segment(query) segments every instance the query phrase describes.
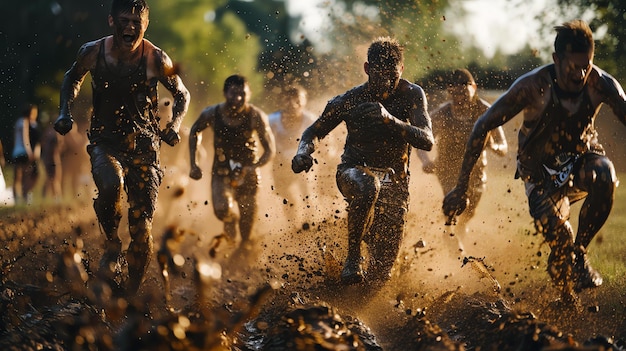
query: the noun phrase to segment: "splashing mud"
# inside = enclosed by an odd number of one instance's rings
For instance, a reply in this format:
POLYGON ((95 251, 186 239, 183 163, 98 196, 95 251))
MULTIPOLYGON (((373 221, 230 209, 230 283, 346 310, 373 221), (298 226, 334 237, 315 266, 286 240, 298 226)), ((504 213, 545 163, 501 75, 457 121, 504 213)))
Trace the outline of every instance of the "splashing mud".
MULTIPOLYGON (((575 302, 561 302, 545 271, 545 248, 524 215, 522 189, 492 178, 483 203, 497 203, 497 217, 482 208, 463 237, 465 252, 459 252, 454 227, 444 226, 439 211, 442 195, 433 177, 413 171, 408 230, 390 282, 375 292, 360 285, 344 287, 337 281, 346 252, 346 212, 334 183, 334 161, 335 155, 320 157, 311 175, 315 186, 314 193, 300 203, 288 204, 271 191, 272 177, 265 169, 256 234, 251 245, 241 245, 222 236, 222 225, 213 217, 208 182, 189 182, 184 164, 167 164, 155 225, 155 258, 137 295, 129 296, 113 291, 91 273, 101 254, 102 237, 90 204, 66 204, 2 213, 0 233, 4 246, 1 253, 0 300, 0 348, 8 350, 63 349, 108 350, 624 350, 626 331, 623 286, 607 285, 580 294, 575 302)), ((164 159, 186 159, 175 153, 164 159)))

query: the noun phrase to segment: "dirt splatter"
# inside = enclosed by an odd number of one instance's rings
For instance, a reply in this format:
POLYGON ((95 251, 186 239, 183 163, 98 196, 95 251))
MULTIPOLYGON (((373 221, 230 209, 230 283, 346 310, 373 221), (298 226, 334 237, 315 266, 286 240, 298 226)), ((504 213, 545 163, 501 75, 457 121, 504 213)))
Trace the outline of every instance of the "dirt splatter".
MULTIPOLYGON (((89 206, 63 205, 3 213, 0 234, 3 240, 0 303, 5 314, 0 318, 0 345, 3 349, 194 350, 519 350, 624 350, 623 305, 607 306, 612 301, 622 301, 609 286, 581 295, 579 304, 569 305, 561 303, 540 269, 519 270, 516 263, 509 274, 497 265, 499 258, 487 257, 480 271, 464 264, 455 254, 444 254, 446 236, 418 243, 424 232, 408 236, 401 258, 388 285, 369 295, 360 288, 339 286, 332 278, 344 255, 341 234, 345 229, 345 217, 333 211, 330 219, 310 221, 308 229, 274 232, 270 230, 251 247, 237 248, 226 242, 217 243, 185 227, 162 226, 155 235, 160 252, 170 263, 166 285, 158 260, 154 260, 147 278, 137 296, 117 296, 91 274, 91 268, 99 257, 101 238, 95 219, 89 206), (493 281, 504 276, 511 280, 496 292, 493 281), (177 244, 166 247, 163 240, 168 234, 177 244)), ((262 223, 258 231, 263 232, 268 227, 262 223)))

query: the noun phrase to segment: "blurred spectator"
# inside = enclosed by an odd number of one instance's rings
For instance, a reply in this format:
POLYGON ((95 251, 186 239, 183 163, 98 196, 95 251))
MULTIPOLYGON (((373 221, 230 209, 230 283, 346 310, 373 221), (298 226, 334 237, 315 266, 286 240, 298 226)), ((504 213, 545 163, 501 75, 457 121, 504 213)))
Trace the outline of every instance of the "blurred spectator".
POLYGON ((4 156, 4 149, 2 144, 0 140, 0 206, 10 206, 14 205, 14 198, 12 189, 7 188, 6 183, 3 172, 3 168, 6 164, 4 156))
POLYGON ((14 144, 12 156, 15 167, 13 189, 15 204, 27 203, 28 204, 32 203, 32 191, 35 185, 39 175, 38 168, 38 161, 40 157, 40 133, 37 122, 38 112, 38 106, 31 104, 26 104, 22 110, 20 116, 16 122, 14 128, 14 144))

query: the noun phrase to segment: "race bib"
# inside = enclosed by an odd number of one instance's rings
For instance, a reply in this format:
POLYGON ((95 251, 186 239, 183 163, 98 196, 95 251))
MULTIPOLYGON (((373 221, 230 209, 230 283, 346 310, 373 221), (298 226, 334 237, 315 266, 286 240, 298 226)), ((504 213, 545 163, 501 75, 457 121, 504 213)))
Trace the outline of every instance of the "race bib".
POLYGON ((549 166, 545 164, 543 166, 546 173, 553 186, 556 188, 559 188, 569 181, 572 172, 576 161, 579 156, 571 154, 565 153, 557 156, 554 161, 554 164, 549 166))
POLYGON ((372 174, 373 173, 376 177, 377 176, 380 182, 383 186, 389 185, 395 182, 394 175, 395 175, 395 171, 391 168, 380 168, 368 167, 368 168, 372 174))

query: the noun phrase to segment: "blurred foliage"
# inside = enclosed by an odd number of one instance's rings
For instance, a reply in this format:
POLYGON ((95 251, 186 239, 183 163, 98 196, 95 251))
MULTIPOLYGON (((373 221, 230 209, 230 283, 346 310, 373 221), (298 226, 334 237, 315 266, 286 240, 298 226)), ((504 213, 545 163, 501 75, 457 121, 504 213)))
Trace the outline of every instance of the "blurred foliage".
POLYGON ((53 1, 47 0, 29 0, 27 1, 12 1, 3 3, 3 9, 7 15, 0 23, 0 46, 2 50, 0 57, 0 136, 6 153, 12 150, 12 131, 20 106, 27 102, 33 102, 40 105, 40 111, 47 111, 54 115, 58 105, 58 89, 65 69, 69 68, 80 45, 85 42, 96 38, 109 31, 107 21, 108 1, 96 0, 84 1, 62 0, 53 1))
POLYGON ((333 51, 323 56, 323 71, 329 72, 327 78, 333 77, 336 83, 346 88, 365 79, 361 63, 365 61, 367 47, 372 40, 381 36, 394 36, 405 46, 405 66, 404 77, 413 80, 423 76, 433 69, 448 69, 467 62, 459 50, 458 42, 455 38, 444 35, 445 18, 444 13, 449 4, 448 0, 412 1, 390 0, 384 2, 369 0, 347 0, 340 2, 329 2, 327 10, 334 26, 329 29, 330 33, 327 37, 333 47, 333 51))
MULTIPOLYGON (((314 96, 329 97, 365 80, 363 67, 369 42, 379 36, 394 35, 405 47, 405 78, 422 83, 427 87, 436 86, 438 75, 452 68, 465 66, 471 69, 482 86, 491 89, 504 89, 520 74, 541 64, 535 49, 529 46, 513 57, 500 54, 486 61, 479 48, 464 48, 446 27, 453 25, 445 17, 446 10, 457 5, 459 0, 327 0, 318 5, 326 14, 327 24, 315 30, 322 34, 323 43, 313 42, 301 28, 301 19, 287 13, 285 0, 180 0, 176 1, 148 0, 151 8, 150 23, 146 37, 167 52, 181 69, 181 75, 192 94, 192 103, 185 123, 191 123, 204 106, 222 101, 222 83, 229 74, 240 73, 250 78, 254 103, 269 111, 279 108, 271 97, 280 94, 282 85, 294 81, 306 86, 314 96)), ((107 22, 110 0, 29 0, 3 4, 7 15, 0 25, 0 43, 3 51, 0 57, 0 137, 7 153, 11 150, 12 127, 19 106, 26 102, 34 102, 54 117, 58 108, 58 90, 65 71, 70 67, 80 46, 84 43, 111 34, 107 22)), ((559 0, 562 7, 572 9, 572 2, 593 13, 592 28, 606 30, 606 34, 598 44, 596 62, 619 79, 626 75, 619 61, 625 46, 617 44, 625 41, 624 4, 619 1, 559 0)), ((77 103, 84 107, 89 105, 91 90, 86 80, 77 103)))
POLYGON ((563 8, 571 9, 575 10, 575 15, 588 21, 592 29, 596 35, 596 49, 594 63, 614 76, 618 81, 623 82, 626 78, 626 68, 621 62, 626 54, 626 2, 622 0, 558 0, 559 5, 563 8))

